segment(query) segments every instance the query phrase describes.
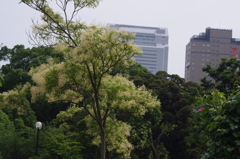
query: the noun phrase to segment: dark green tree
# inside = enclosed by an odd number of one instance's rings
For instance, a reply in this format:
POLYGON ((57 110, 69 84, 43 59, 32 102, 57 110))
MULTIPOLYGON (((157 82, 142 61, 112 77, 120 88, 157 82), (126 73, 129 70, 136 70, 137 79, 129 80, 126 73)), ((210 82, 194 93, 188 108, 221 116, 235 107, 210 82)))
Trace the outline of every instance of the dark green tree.
POLYGON ((207 65, 207 66, 203 68, 203 71, 207 73, 207 77, 206 75, 202 80, 201 78, 201 84, 204 88, 205 90, 209 92, 214 88, 219 90, 227 95, 228 95, 232 92, 231 91, 237 88, 239 84, 240 78, 240 62, 238 59, 234 58, 227 59, 222 57, 221 62, 217 67, 212 67, 211 65, 207 65))
MULTIPOLYGON (((31 78, 28 74, 29 70, 36 67, 42 65, 40 64, 46 63, 49 58, 53 58, 56 61, 63 61, 63 55, 58 53, 51 47, 40 47, 26 48, 22 45, 16 45, 11 49, 5 46, 1 48, 0 53, 0 60, 8 61, 9 63, 2 66, 2 85, 1 92, 8 91, 16 88, 16 86, 25 84, 27 82, 31 82, 31 78)), ((60 110, 65 110, 70 105, 66 104, 60 103, 59 104, 53 103, 48 103, 44 100, 40 100, 36 103, 31 103, 31 97, 30 93, 25 97, 31 104, 31 108, 35 111, 38 119, 43 122, 50 121, 56 117, 60 110)))
POLYGON ((0 140, 0 158, 9 159, 13 158, 16 159, 23 159, 28 158, 33 154, 35 146, 35 130, 33 122, 37 121, 36 120, 35 117, 31 111, 26 113, 25 115, 17 115, 17 113, 13 110, 8 110, 5 114, 1 109, 0 111, 0 131, 1 135, 0 140), (11 119, 14 117, 15 115, 15 119, 11 119))
MULTIPOLYGON (((168 129, 173 129, 170 127, 174 126, 173 130, 162 136, 161 141, 165 147, 166 147, 170 157, 176 159, 185 159, 192 155, 191 149, 194 149, 194 147, 189 147, 185 141, 185 137, 189 135, 193 129, 191 121, 193 114, 191 105, 196 101, 196 96, 202 93, 202 88, 199 84, 191 82, 185 82, 185 80, 177 75, 171 75, 163 71, 159 71, 156 75, 150 74, 149 73, 142 76, 142 80, 137 82, 134 84, 139 84, 143 83, 148 89, 153 90, 153 93, 158 96, 158 98, 161 102, 161 110, 163 114, 162 123, 165 127, 169 124, 168 129)), ((158 133, 154 133, 153 140, 158 138, 162 131, 167 131, 160 127, 159 126, 158 133)))
POLYGON ((11 144, 13 140, 14 132, 14 127, 13 123, 9 120, 8 116, 1 110, 0 111, 0 134, 1 132, 0 139, 0 157, 1 159, 6 158, 10 158, 10 153, 9 155, 8 151, 11 147, 11 144))
POLYGON ((7 64, 2 66, 1 70, 3 75, 3 78, 1 91, 7 91, 12 89, 16 86, 22 84, 24 84, 31 81, 31 79, 28 73, 30 69, 38 66, 44 63, 46 63, 49 58, 53 58, 56 60, 62 60, 62 55, 56 52, 53 48, 49 47, 40 47, 26 48, 22 45, 16 45, 11 49, 5 46, 1 48, 0 53, 0 60, 10 62, 7 64))
MULTIPOLYGON (((191 82, 185 82, 185 80, 177 75, 171 75, 163 71, 160 71, 155 75, 147 71, 141 65, 137 65, 134 67, 129 68, 125 71, 120 69, 115 72, 115 74, 122 73, 130 79, 133 80, 136 86, 140 86, 145 85, 148 89, 153 90, 153 94, 158 96, 161 103, 161 110, 163 114, 162 120, 155 120, 157 116, 157 111, 153 112, 156 114, 152 114, 149 111, 144 118, 140 119, 129 118, 124 120, 131 121, 135 125, 137 130, 141 131, 141 127, 146 127, 150 128, 151 135, 144 135, 140 133, 138 134, 138 138, 135 137, 133 141, 135 142, 135 148, 132 155, 133 158, 140 158, 144 156, 144 158, 154 158, 154 154, 150 157, 151 150, 156 151, 157 150, 160 156, 160 157, 164 158, 169 151, 169 157, 178 159, 193 158, 200 156, 200 153, 196 153, 197 146, 194 145, 188 146, 184 138, 194 131, 192 120, 193 116, 193 108, 191 105, 196 102, 196 97, 202 94, 202 88, 199 84, 191 82), (141 147, 140 144, 144 137, 149 139, 154 142, 149 142, 141 147), (154 144, 162 150, 153 148, 154 144), (163 149, 165 145, 167 149, 163 149), (152 115, 147 116, 150 113, 152 115), (138 71, 133 71, 137 69, 138 71), (134 72, 134 74, 129 73, 134 72)), ((133 131, 136 131, 133 126, 133 131)), ((132 115, 125 115, 129 117, 132 115)))
POLYGON ((218 90, 214 90, 209 94, 205 95, 200 98, 196 104, 197 107, 201 109, 196 110, 196 117, 197 121, 195 125, 196 130, 200 133, 192 133, 192 139, 195 138, 195 140, 203 140, 198 143, 201 143, 200 148, 203 148, 205 145, 205 152, 202 157, 204 159, 224 159, 229 158, 236 159, 240 158, 240 129, 239 125, 240 117, 239 118, 240 110, 239 106, 240 102, 240 92, 238 91, 226 97, 224 93, 220 92, 218 90))

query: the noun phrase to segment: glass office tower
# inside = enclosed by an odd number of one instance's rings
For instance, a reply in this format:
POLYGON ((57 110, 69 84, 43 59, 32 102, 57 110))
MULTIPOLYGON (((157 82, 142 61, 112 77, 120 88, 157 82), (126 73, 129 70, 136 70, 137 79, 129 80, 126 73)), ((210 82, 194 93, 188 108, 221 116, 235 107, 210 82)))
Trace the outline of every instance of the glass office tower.
POLYGON ((165 28, 152 27, 138 26, 129 25, 115 24, 108 24, 108 26, 129 32, 134 33, 135 35, 134 43, 140 47, 142 49, 143 53, 141 56, 137 55, 135 56, 136 62, 137 62, 154 74, 155 74, 159 71, 166 71, 167 73, 168 63, 168 30, 165 28))

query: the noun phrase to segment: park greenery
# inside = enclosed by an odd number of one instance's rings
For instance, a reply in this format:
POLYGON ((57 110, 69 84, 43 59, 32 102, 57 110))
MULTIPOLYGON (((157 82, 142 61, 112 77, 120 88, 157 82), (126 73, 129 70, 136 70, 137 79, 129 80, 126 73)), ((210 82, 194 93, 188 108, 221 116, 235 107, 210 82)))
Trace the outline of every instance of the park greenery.
POLYGON ((202 79, 201 84, 186 81, 177 75, 171 75, 163 71, 153 74, 134 61, 134 56, 142 54, 141 50, 133 42, 134 35, 122 31, 118 31, 104 26, 89 26, 75 18, 86 7, 95 8, 99 5, 99 0, 56 0, 56 5, 62 13, 56 12, 51 8, 52 2, 45 0, 21 0, 22 3, 41 13, 42 24, 34 23, 33 29, 29 36, 31 42, 37 46, 30 48, 26 48, 22 45, 17 45, 12 48, 4 46, 0 49, 0 60, 10 62, 1 68, 0 109, 0 159, 129 159, 208 159, 223 159, 230 158, 235 159, 240 158, 240 134, 239 119, 240 109, 239 72, 240 62, 236 59, 223 59, 217 68, 209 65, 202 69, 209 75, 202 79), (39 120, 44 124, 39 134, 38 153, 35 152, 36 147, 37 131, 34 124, 39 120))

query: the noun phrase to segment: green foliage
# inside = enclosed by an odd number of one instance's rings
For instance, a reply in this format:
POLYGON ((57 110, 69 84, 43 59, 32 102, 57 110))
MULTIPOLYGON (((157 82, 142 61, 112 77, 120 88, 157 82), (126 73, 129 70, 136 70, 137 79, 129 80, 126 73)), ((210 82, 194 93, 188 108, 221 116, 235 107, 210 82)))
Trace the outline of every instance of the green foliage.
MULTIPOLYGON (((33 127, 32 122, 36 119, 32 118, 31 119, 31 123, 29 123, 26 119, 26 123, 23 119, 30 118, 29 116, 22 116, 16 115, 15 118, 10 120, 7 114, 0 110, 0 134, 1 132, 0 141, 0 157, 8 159, 12 158, 16 158, 23 159, 30 157, 33 153, 35 144, 35 130, 33 127)), ((9 112, 8 110, 8 114, 13 113, 15 113, 10 110, 9 112)), ((30 115, 30 114, 32 113, 27 114, 30 115)))
POLYGON ((51 47, 40 47, 26 48, 22 45, 16 45, 11 49, 6 47, 2 47, 0 51, 0 59, 2 60, 9 61, 9 64, 3 65, 2 68, 3 88, 2 86, 1 91, 8 91, 1 94, 2 99, 1 102, 3 102, 0 107, 6 107, 15 109, 17 107, 20 113, 26 109, 32 109, 36 112, 38 120, 42 121, 42 122, 46 121, 50 121, 55 118, 60 110, 66 110, 69 104, 55 104, 51 103, 51 104, 47 103, 43 98, 36 103, 31 103, 31 95, 29 90, 30 86, 27 82, 32 83, 31 78, 28 74, 29 70, 42 64, 47 62, 48 58, 54 58, 54 61, 63 61, 63 55, 58 53, 51 47))
POLYGON ((0 87, 2 87, 3 77, 1 72, 0 75, 0 87))
POLYGON ((42 159, 70 159, 75 158, 82 159, 80 152, 81 152, 82 146, 80 145, 81 143, 74 138, 76 138, 78 134, 71 132, 64 133, 64 132, 61 128, 47 127, 45 131, 44 129, 40 134, 41 144, 40 142, 41 147, 39 151, 39 156, 37 157, 32 157, 29 159, 37 159, 35 158, 42 159))
POLYGON ((5 92, 1 94, 0 95, 0 100, 1 108, 4 108, 13 109, 17 110, 18 114, 24 114, 24 112, 30 110, 30 103, 28 99, 30 94, 30 86, 28 82, 26 85, 22 86, 20 85, 13 90, 9 91, 10 92, 5 92))
POLYGON ((133 150, 132 157, 137 158, 137 156, 140 158, 148 158, 150 154, 151 150, 147 141, 151 135, 150 135, 152 130, 152 137, 155 142, 159 135, 164 131, 164 132, 159 143, 162 142, 165 149, 162 147, 158 149, 158 152, 162 158, 163 152, 169 151, 169 157, 176 158, 188 158, 195 155, 194 159, 195 158, 199 157, 200 153, 195 154, 195 146, 188 146, 185 139, 193 130, 193 116, 192 109, 191 105, 196 102, 196 97, 202 94, 202 89, 200 85, 196 83, 190 82, 186 82, 181 78, 176 75, 170 75, 165 72, 160 71, 155 75, 146 72, 136 65, 134 69, 133 67, 127 68, 127 71, 121 70, 114 69, 114 74, 121 73, 128 77, 134 82, 136 86, 140 86, 145 85, 149 89, 153 90, 153 94, 158 96, 161 102, 161 111, 163 112, 163 119, 161 120, 157 118, 162 116, 158 116, 158 111, 152 112, 153 114, 146 118, 146 115, 150 113, 148 111, 143 118, 138 119, 130 118, 132 116, 128 114, 121 114, 122 120, 127 121, 131 121, 133 125, 131 131, 137 133, 131 134, 130 139, 134 145, 135 149, 133 150), (130 73, 135 70, 135 68, 142 71, 137 71, 135 75, 130 73), (146 128, 151 128, 148 132, 149 134, 146 134, 146 128), (169 130, 164 128, 169 128, 169 130))
POLYGON ((31 69, 30 74, 34 82, 36 82, 36 86, 32 87, 31 91, 33 96, 33 101, 36 101, 44 95, 49 102, 69 102, 82 108, 87 112, 88 116, 85 118, 88 129, 87 133, 94 136, 93 143, 97 145, 106 146, 109 152, 114 151, 119 154, 122 154, 122 157, 129 158, 132 146, 126 138, 131 134, 129 133, 131 126, 121 121, 116 119, 119 110, 131 113, 132 115, 141 116, 145 114, 149 109, 160 106, 160 103, 143 87, 136 88, 133 83, 120 76, 109 76, 108 74, 114 66, 130 66, 133 62, 131 57, 141 53, 138 47, 135 46, 131 41, 133 36, 125 32, 118 32, 109 28, 103 28, 91 27, 81 35, 82 44, 74 48, 70 48, 64 44, 60 44, 55 47, 57 51, 64 53, 64 62, 59 63, 53 60, 49 60, 47 64, 42 65, 36 69, 31 69))
POLYGON ((7 91, 12 89, 18 85, 22 85, 26 83, 31 81, 31 77, 28 74, 28 72, 31 68, 36 67, 42 64, 42 63, 46 63, 47 59, 51 57, 56 59, 54 60, 62 60, 62 55, 57 53, 50 47, 40 47, 26 48, 22 45, 17 45, 10 49, 5 46, 1 48, 0 53, 0 60, 8 61, 9 63, 10 64, 3 65, 2 68, 3 82, 2 80, 3 87, 0 89, 3 91, 7 91))
POLYGON ((61 111, 57 116, 56 120, 54 122, 56 127, 60 129, 61 129, 64 134, 70 133, 75 134, 74 140, 75 142, 79 142, 81 147, 79 150, 79 154, 84 158, 99 158, 99 148, 95 145, 92 144, 93 137, 91 135, 87 134, 87 131, 88 129, 86 125, 85 118, 88 114, 87 113, 84 109, 73 106, 64 111, 61 111))
POLYGON ((121 75, 129 77, 131 79, 137 80, 134 78, 136 78, 140 79, 142 75, 147 74, 145 73, 149 73, 149 72, 146 68, 141 65, 137 63, 135 63, 129 67, 115 67, 113 68, 111 73, 110 74, 114 76, 114 75, 118 74, 122 74, 121 75))
POLYGON ((156 75, 150 74, 145 74, 141 76, 141 82, 138 81, 133 83, 139 84, 142 83, 149 89, 153 90, 153 94, 157 95, 158 98, 161 102, 161 109, 163 116, 161 123, 157 123, 158 127, 152 127, 153 135, 153 140, 158 138, 158 137, 164 129, 159 125, 168 125, 170 127, 175 125, 174 129, 168 132, 162 136, 161 141, 166 148, 172 158, 187 158, 188 152, 195 148, 188 146, 185 141, 185 137, 189 135, 193 130, 192 123, 191 119, 193 118, 192 108, 191 106, 196 100, 196 96, 200 95, 202 91, 201 86, 196 83, 190 82, 185 82, 183 79, 176 75, 170 75, 163 71, 159 71, 156 75))
POLYGON ((239 146, 240 136, 240 129, 239 124, 240 116, 239 118, 240 109, 239 105, 240 99, 240 95, 239 91, 233 94, 226 98, 224 93, 222 93, 214 89, 211 95, 206 95, 199 99, 197 105, 199 108, 204 107, 202 112, 197 113, 199 122, 197 128, 202 130, 204 136, 200 138, 207 138, 206 143, 207 148, 206 153, 201 157, 204 158, 218 159, 233 158, 239 158, 240 156, 239 146))
MULTIPOLYGON (((156 131, 160 131, 159 125, 162 118, 162 113, 161 115, 160 107, 156 107, 152 108, 148 108, 147 112, 142 116, 136 115, 138 116, 136 116, 129 112, 123 111, 119 111, 117 117, 118 120, 121 120, 131 125, 131 129, 130 133, 129 140, 134 147, 133 151, 131 153, 131 158, 149 158, 151 154, 151 148, 149 143, 153 133, 159 133, 156 131)), ((160 148, 159 150, 160 154, 162 152, 160 148)))
POLYGON ((203 71, 207 73, 208 76, 207 76, 202 79, 201 80, 202 83, 201 84, 205 89, 206 91, 210 91, 215 88, 223 92, 227 95, 231 94, 231 91, 237 89, 237 86, 238 88, 240 77, 239 79, 240 74, 240 70, 239 72, 240 66, 240 61, 236 58, 227 59, 223 58, 222 60, 221 58, 221 63, 216 67, 212 67, 211 65, 207 65, 207 66, 203 68, 203 71))
MULTIPOLYGON (((132 126, 122 120, 118 120, 120 112, 128 113, 144 123, 142 129, 144 133, 139 132, 135 133, 144 141, 142 143, 146 142, 146 134, 149 138, 149 131, 146 126, 158 127, 159 123, 153 123, 161 119, 161 114, 159 109, 160 105, 158 100, 152 96, 151 92, 149 92, 143 87, 136 88, 131 82, 120 76, 111 77, 107 75, 115 68, 128 67, 134 62, 130 59, 136 54, 141 54, 141 50, 132 43, 133 36, 127 33, 100 27, 88 27, 84 24, 73 20, 79 11, 85 7, 97 7, 99 0, 74 0, 56 1, 57 5, 64 14, 54 12, 48 0, 20 0, 30 7, 42 13, 43 24, 39 25, 34 25, 32 39, 35 44, 40 44, 53 45, 57 51, 64 54, 64 62, 57 62, 54 60, 49 60, 46 65, 42 65, 36 69, 31 69, 30 74, 36 84, 31 90, 33 102, 37 102, 41 99, 49 100, 47 102, 68 102, 83 108, 86 114, 85 120, 87 127, 87 133, 93 135, 95 144, 101 144, 101 158, 106 159, 106 147, 109 151, 108 155, 120 158, 129 158, 132 147, 128 140, 129 133, 132 126), (143 116, 149 112, 155 116, 147 121, 143 121, 143 117, 147 119, 150 116, 143 116), (73 4, 72 12, 68 10, 70 4, 73 4)), ((138 87, 141 83, 139 76, 143 73, 137 66, 134 71, 129 72, 139 79, 138 87)), ((63 124, 60 125, 66 128, 72 128, 72 124, 63 124)), ((66 117, 70 113, 60 113, 66 117)), ((60 135, 60 139, 65 138, 60 135)))
POLYGON ((11 144, 13 140, 14 132, 14 127, 13 123, 9 120, 7 115, 1 110, 0 111, 0 134, 1 132, 0 139, 0 158, 10 158, 9 153, 8 155, 8 151, 11 147, 11 144))

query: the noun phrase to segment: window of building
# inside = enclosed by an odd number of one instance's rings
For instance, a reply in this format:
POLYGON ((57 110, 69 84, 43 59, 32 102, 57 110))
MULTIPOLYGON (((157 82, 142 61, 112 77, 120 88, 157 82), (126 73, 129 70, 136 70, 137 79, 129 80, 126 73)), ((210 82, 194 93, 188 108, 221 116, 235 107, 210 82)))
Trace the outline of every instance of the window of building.
POLYGON ((141 65, 145 65, 156 66, 156 64, 151 64, 145 63, 141 63, 141 65))
POLYGON ((146 60, 140 59, 135 60, 137 61, 150 62, 158 62, 156 61, 146 60))
MULTIPOLYGON (((143 54, 147 55, 158 56, 156 54, 145 53, 143 54)), ((143 49, 143 51, 144 51, 144 50, 143 49)))
POLYGON ((135 59, 156 59, 156 57, 147 57, 144 55, 140 56, 136 56, 135 59))

